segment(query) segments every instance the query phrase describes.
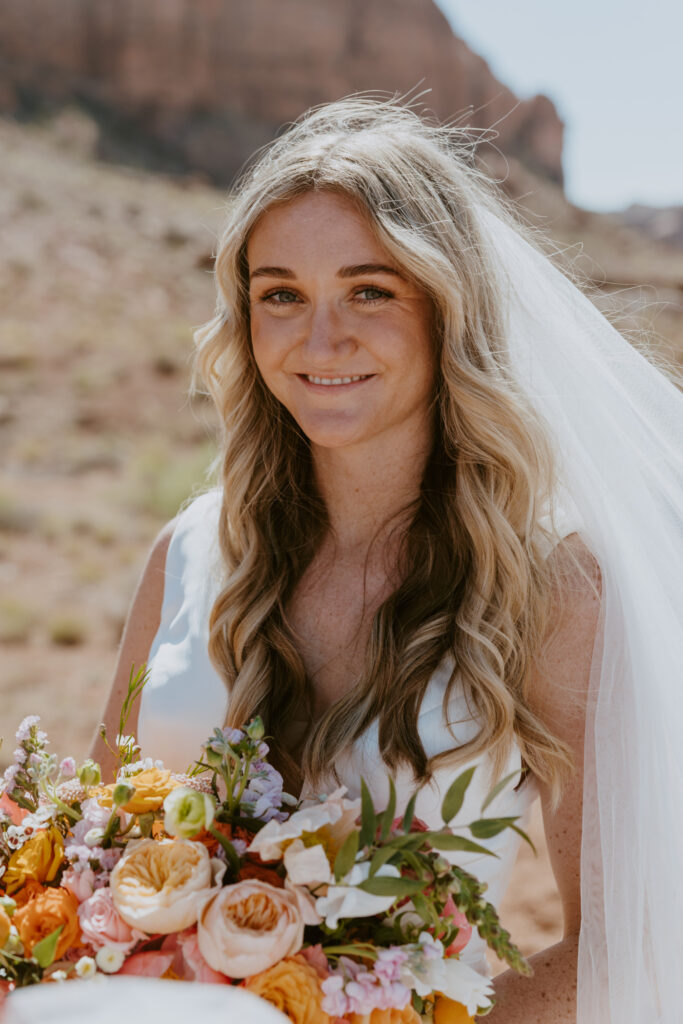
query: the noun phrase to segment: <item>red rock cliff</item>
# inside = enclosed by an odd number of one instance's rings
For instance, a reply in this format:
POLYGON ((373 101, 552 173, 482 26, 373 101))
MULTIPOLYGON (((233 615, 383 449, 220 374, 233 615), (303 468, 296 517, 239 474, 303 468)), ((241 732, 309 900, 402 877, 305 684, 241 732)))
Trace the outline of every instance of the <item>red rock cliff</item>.
POLYGON ((483 129, 496 125, 498 147, 560 183, 563 126, 552 103, 541 95, 522 103, 492 75, 486 63, 455 35, 434 0, 57 0, 0 0, 0 108, 15 113, 79 100, 96 113, 110 137, 133 138, 155 146, 158 154, 181 167, 203 170, 219 181, 228 181, 249 153, 272 136, 277 126, 298 116, 309 106, 359 90, 408 91, 417 86, 433 90, 425 101, 442 118, 450 118, 472 108, 464 122, 483 129))

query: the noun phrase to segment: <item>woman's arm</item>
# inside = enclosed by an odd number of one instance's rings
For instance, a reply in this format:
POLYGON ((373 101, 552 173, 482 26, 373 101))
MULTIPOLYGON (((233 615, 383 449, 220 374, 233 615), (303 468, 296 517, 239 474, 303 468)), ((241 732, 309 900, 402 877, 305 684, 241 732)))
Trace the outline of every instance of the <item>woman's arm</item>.
MULTIPOLYGON (((109 743, 114 745, 118 729, 121 707, 128 688, 131 666, 140 667, 147 661, 151 645, 159 626, 164 592, 164 575, 166 556, 176 520, 174 519, 163 528, 156 539, 137 587, 124 629, 112 687, 107 702, 103 719, 109 743)), ((115 759, 102 740, 98 730, 92 746, 91 756, 100 763, 104 781, 111 781, 116 767, 115 759)), ((129 717, 127 731, 135 736, 140 702, 136 701, 129 717)))
POLYGON ((542 664, 534 667, 529 705, 552 732, 572 747, 576 770, 555 813, 551 811, 549 788, 539 781, 545 831, 553 870, 562 901, 564 922, 564 938, 558 943, 529 958, 534 970, 534 977, 527 979, 510 970, 499 975, 494 982, 496 1006, 486 1020, 492 1024, 575 1024, 578 941, 581 919, 580 892, 584 738, 591 663, 599 615, 599 601, 591 585, 568 558, 566 550, 571 550, 598 590, 600 577, 597 563, 577 534, 573 534, 556 548, 551 557, 557 560, 563 576, 563 602, 555 602, 542 664))

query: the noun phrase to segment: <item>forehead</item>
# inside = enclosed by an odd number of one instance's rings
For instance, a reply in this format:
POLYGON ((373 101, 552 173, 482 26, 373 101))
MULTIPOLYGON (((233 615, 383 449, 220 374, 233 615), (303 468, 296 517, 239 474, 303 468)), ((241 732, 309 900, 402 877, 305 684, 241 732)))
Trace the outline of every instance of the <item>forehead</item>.
POLYGON ((280 251, 289 250, 300 253, 321 248, 344 247, 363 249, 368 256, 386 255, 385 251, 375 235, 368 215, 364 213, 354 201, 342 194, 329 191, 311 191, 290 200, 275 204, 262 214, 250 232, 247 242, 247 257, 250 264, 267 251, 272 256, 273 250, 280 251))

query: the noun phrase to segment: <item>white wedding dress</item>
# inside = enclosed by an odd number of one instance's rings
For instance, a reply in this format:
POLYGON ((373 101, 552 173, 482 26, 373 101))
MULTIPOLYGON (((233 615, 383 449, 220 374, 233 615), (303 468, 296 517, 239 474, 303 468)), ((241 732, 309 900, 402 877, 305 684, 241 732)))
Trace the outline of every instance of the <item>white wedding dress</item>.
MULTIPOLYGON (((141 698, 138 733, 143 755, 162 760, 167 768, 183 772, 199 755, 201 743, 226 719, 227 689, 210 662, 207 651, 209 614, 220 587, 221 572, 217 533, 221 493, 215 489, 196 498, 180 515, 167 552, 164 594, 160 625, 151 648, 148 664, 150 675, 141 698)), ((446 656, 432 676, 424 696, 418 720, 421 741, 429 757, 474 737, 479 727, 467 708, 464 692, 456 693, 449 706, 450 730, 445 726, 442 710, 443 694, 452 670, 452 660, 446 656)), ((379 755, 376 723, 367 730, 337 766, 338 777, 352 796, 358 796, 361 776, 366 780, 378 810, 386 806, 388 791, 387 769, 379 755)), ((487 899, 499 907, 518 851, 520 836, 508 829, 485 843, 498 857, 458 852, 456 862, 488 884, 487 899)), ((530 775, 515 792, 516 778, 488 806, 486 816, 519 816, 518 825, 524 829, 538 792, 534 778, 530 775)), ((431 827, 441 827, 441 798, 451 782, 467 765, 454 769, 440 768, 429 785, 420 790, 415 813, 431 827)), ((489 756, 480 757, 460 813, 451 825, 465 824, 480 817, 481 804, 492 785, 489 756)), ((483 942, 475 932, 460 958, 482 973, 490 975, 483 942)), ((399 812, 405 805, 414 788, 410 771, 402 768, 394 777, 399 812)), ((521 755, 515 743, 504 774, 521 770, 521 755)), ((557 540, 573 531, 567 515, 560 525, 556 512, 557 540)), ((326 789, 337 788, 332 777, 326 789)))

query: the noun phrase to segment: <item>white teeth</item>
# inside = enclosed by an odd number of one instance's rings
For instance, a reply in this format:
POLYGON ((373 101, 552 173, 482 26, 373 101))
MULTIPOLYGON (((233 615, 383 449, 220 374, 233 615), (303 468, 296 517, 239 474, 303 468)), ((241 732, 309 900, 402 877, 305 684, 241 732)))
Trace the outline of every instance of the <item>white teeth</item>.
POLYGON ((324 378, 308 374, 306 376, 308 381, 314 384, 327 386, 347 384, 365 379, 370 375, 357 375, 348 377, 324 378))

